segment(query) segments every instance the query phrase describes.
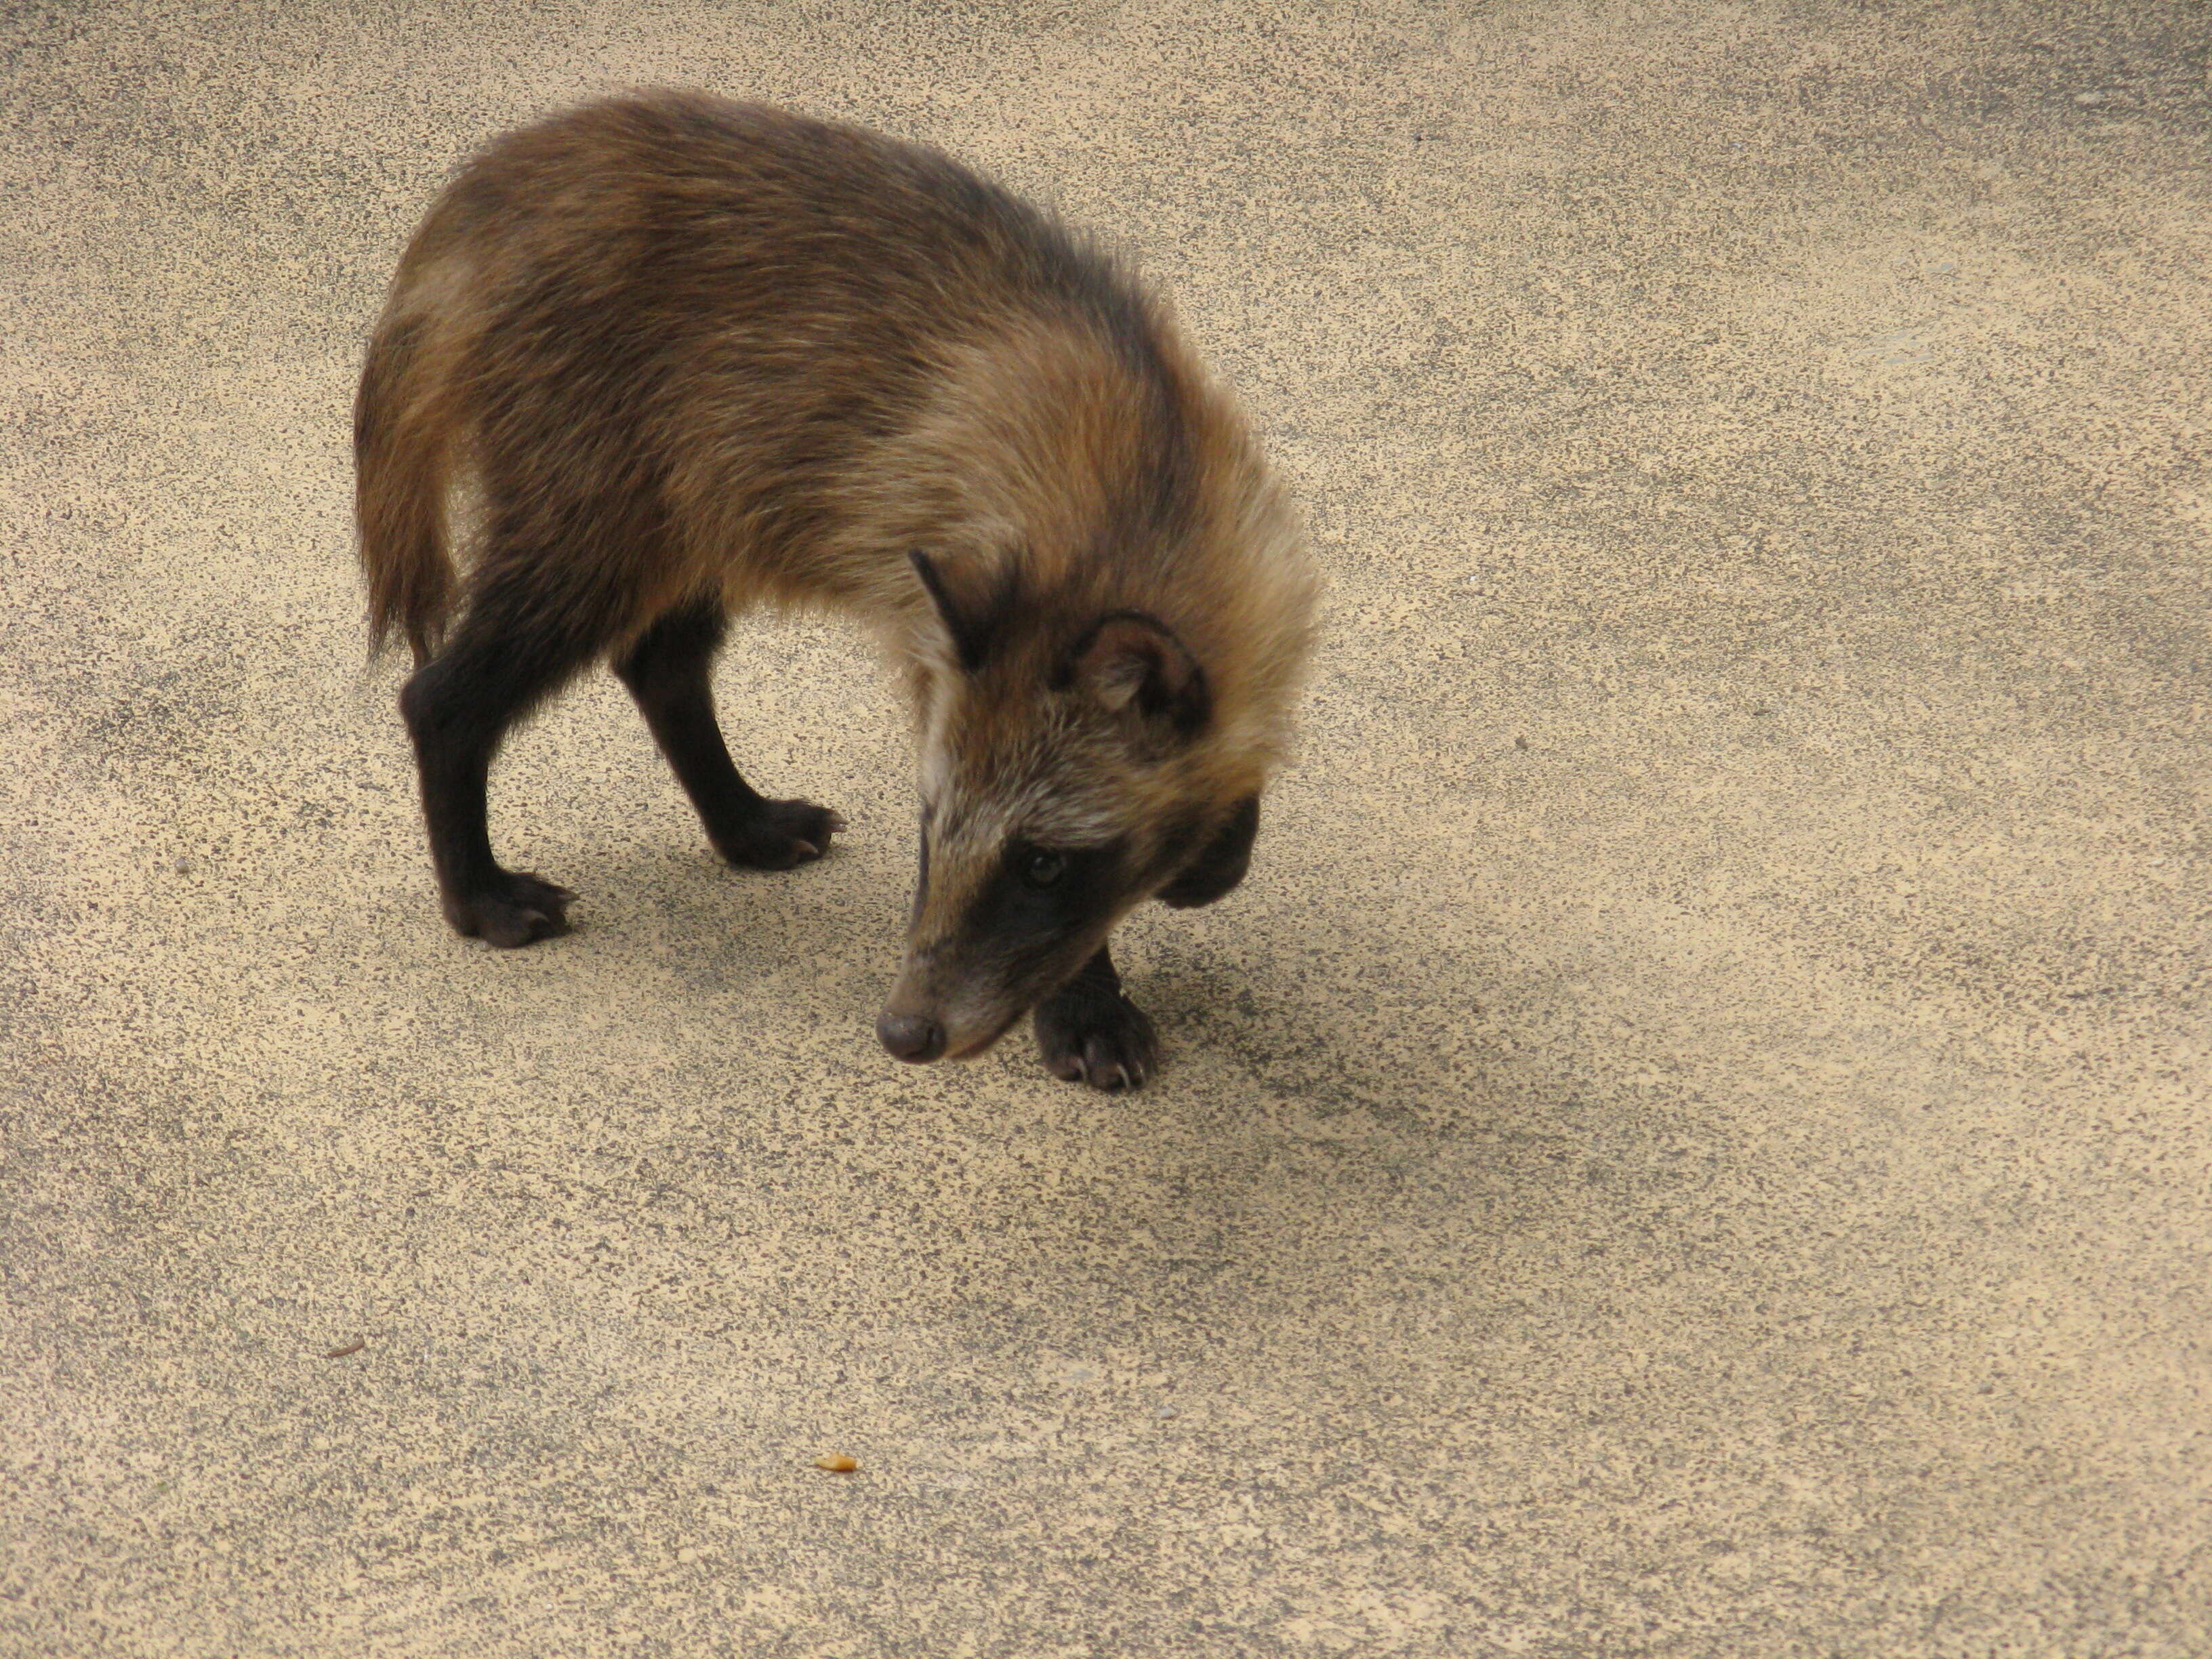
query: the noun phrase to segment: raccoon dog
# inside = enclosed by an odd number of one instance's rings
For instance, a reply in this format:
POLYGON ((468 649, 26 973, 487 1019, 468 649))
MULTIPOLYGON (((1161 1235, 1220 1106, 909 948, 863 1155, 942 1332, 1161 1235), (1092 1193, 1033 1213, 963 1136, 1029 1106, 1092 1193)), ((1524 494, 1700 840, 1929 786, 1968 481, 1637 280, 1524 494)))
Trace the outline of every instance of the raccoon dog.
POLYGON ((732 615, 757 605, 847 608, 871 625, 910 690, 920 745, 921 864, 902 966, 876 1027, 890 1053, 911 1062, 979 1054, 1029 1011, 1051 1071, 1105 1089, 1140 1085, 1157 1061, 1151 1022, 1121 994, 1107 935, 1146 898, 1189 907, 1219 899, 1245 872, 1265 783, 1280 759, 1311 628, 1316 583, 1296 520, 1237 410, 1159 307, 1109 258, 943 155, 860 131, 691 94, 654 92, 596 104, 500 138, 469 163, 432 208, 403 258, 366 356, 355 414, 358 529, 374 641, 403 633, 416 663, 398 701, 413 743, 444 915, 460 933, 514 947, 564 930, 569 890, 496 862, 487 832, 486 775, 505 731, 586 666, 603 659, 626 685, 722 856, 735 866, 782 870, 821 857, 842 820, 824 806, 759 795, 731 763, 711 700, 711 665, 732 615), (448 538, 458 501, 476 527, 448 538))

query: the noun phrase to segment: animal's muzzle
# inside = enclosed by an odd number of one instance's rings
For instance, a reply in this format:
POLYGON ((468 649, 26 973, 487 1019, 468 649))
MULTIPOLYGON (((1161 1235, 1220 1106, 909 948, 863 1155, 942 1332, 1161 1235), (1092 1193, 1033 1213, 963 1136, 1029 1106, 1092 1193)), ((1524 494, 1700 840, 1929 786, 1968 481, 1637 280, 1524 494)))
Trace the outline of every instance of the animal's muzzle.
POLYGON ((924 1016, 895 1013, 886 1009, 877 1021, 877 1033, 884 1048, 897 1059, 916 1064, 932 1062, 944 1054, 947 1040, 944 1026, 937 1021, 924 1016))

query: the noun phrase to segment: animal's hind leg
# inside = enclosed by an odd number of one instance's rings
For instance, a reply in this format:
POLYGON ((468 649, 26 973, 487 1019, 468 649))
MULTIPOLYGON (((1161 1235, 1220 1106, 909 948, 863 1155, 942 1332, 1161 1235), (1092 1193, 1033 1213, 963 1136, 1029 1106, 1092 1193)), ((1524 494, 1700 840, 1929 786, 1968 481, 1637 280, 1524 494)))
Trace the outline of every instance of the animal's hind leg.
POLYGON ((495 580, 479 589, 463 623, 442 651, 413 675, 400 694, 400 707, 416 747, 425 817, 446 917, 458 932, 509 949, 564 931, 571 892, 534 874, 507 871, 495 860, 487 830, 486 787, 489 766, 506 732, 519 718, 555 690, 596 653, 597 641, 578 627, 550 621, 520 581, 510 587, 495 580))
POLYGON ((720 605, 702 601, 672 612, 653 626, 612 665, 638 704, 653 735, 693 803, 714 846, 733 866, 782 870, 820 857, 845 823, 836 812, 802 800, 771 800, 748 786, 731 760, 713 708, 711 678, 713 659, 726 631, 726 619, 720 605))

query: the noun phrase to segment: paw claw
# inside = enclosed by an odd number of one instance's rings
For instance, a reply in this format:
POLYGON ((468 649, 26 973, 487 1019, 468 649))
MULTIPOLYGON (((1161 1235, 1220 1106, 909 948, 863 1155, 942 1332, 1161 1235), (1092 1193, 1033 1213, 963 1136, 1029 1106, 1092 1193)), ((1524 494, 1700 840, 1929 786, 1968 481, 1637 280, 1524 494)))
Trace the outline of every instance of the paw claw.
POLYGON ((1149 1018, 1118 993, 1102 995, 1070 990, 1048 1000, 1039 1008, 1035 1020, 1042 1057, 1049 1073, 1062 1080, 1085 1083, 1104 1092, 1117 1093, 1142 1087, 1153 1065, 1158 1042, 1149 1018))
POLYGON ((450 924, 464 936, 479 938, 494 949, 515 949, 568 931, 566 908, 576 896, 571 890, 529 873, 502 872, 483 890, 446 899, 444 908, 450 924))
POLYGON ((822 858, 830 848, 831 836, 845 828, 843 817, 834 811, 805 801, 763 801, 756 811, 741 821, 710 825, 710 838, 725 860, 735 866, 768 870, 785 870, 822 858))

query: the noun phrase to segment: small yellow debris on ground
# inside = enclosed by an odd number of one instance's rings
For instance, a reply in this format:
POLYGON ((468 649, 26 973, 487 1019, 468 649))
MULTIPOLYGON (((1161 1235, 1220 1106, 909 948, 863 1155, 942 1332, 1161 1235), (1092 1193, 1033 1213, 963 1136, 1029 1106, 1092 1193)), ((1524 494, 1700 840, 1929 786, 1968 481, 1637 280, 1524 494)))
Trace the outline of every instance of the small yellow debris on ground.
POLYGON ((833 1454, 817 1458, 815 1467, 828 1471, 840 1473, 853 1473, 859 1468, 856 1460, 848 1455, 833 1454))

